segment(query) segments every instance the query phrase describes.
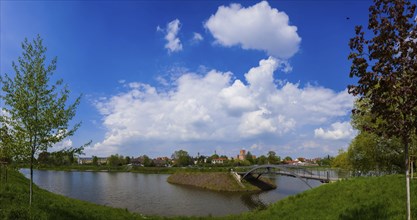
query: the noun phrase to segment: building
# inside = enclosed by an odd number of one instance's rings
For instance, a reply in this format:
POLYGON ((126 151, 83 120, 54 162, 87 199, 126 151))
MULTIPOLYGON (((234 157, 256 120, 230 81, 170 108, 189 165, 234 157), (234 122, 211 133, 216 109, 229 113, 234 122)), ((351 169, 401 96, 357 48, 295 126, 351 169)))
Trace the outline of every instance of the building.
MULTIPOLYGON (((84 157, 82 158, 78 158, 78 164, 93 164, 93 157, 84 157)), ((105 157, 97 157, 97 164, 101 165, 106 164, 107 164, 107 158, 105 157)))
POLYGON ((225 158, 218 158, 216 159, 212 159, 211 163, 214 164, 224 164, 225 160, 226 161, 228 160, 225 158))
POLYGON ((245 160, 246 156, 246 151, 244 150, 240 150, 239 156, 238 154, 236 158, 238 160, 245 160))
POLYGON ((157 157, 157 158, 152 160, 154 165, 154 166, 159 167, 168 167, 169 165, 169 158, 167 157, 157 157))

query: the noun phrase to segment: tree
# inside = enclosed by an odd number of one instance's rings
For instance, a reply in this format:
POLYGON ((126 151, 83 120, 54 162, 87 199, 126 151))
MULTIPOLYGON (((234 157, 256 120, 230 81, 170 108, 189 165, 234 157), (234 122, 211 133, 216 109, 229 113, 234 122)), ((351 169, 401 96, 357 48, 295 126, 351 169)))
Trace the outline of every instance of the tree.
POLYGON ((286 156, 284 159, 284 161, 292 161, 293 160, 290 156, 286 156))
POLYGON ((387 139, 370 132, 362 131, 353 139, 347 151, 348 155, 348 160, 351 168, 355 171, 360 171, 366 173, 370 171, 382 171, 391 173, 394 172, 398 172, 404 169, 404 166, 402 158, 403 150, 402 152, 401 141, 397 138, 393 138, 387 139))
POLYGON ((245 157, 245 161, 246 160, 250 162, 250 164, 254 164, 254 160, 253 155, 249 152, 251 151, 248 151, 245 157))
POLYGON ((318 161, 319 166, 329 166, 331 165, 334 158, 329 155, 326 156, 322 158, 318 161))
POLYGON ((268 163, 268 159, 265 155, 261 155, 261 156, 257 158, 257 164, 260 165, 267 164, 268 163))
POLYGON ((93 165, 97 166, 98 164, 98 157, 97 156, 93 156, 92 159, 92 165, 93 165))
POLYGON ((172 156, 171 156, 174 161, 175 159, 175 165, 178 166, 187 166, 192 164, 192 159, 189 155, 187 151, 181 150, 177 151, 176 150, 172 156))
POLYGON ((108 164, 111 166, 121 166, 125 164, 126 164, 126 162, 125 158, 121 155, 115 154, 116 155, 111 155, 108 159, 108 164))
POLYGON ((357 136, 352 141, 348 149, 348 158, 351 168, 355 171, 360 171, 366 173, 370 171, 380 171, 392 173, 393 172, 399 172, 404 169, 404 165, 402 157, 403 153, 403 146, 401 146, 401 140, 397 137, 385 137, 378 134, 382 133, 377 129, 384 129, 377 124, 381 124, 383 120, 372 115, 369 108, 369 102, 367 99, 356 100, 354 108, 362 112, 362 114, 353 114, 351 123, 354 128, 359 131, 357 136))
POLYGON ((267 155, 268 155, 268 162, 271 164, 278 164, 280 161, 280 157, 276 155, 277 154, 273 151, 269 151, 267 155))
POLYGON ((50 162, 50 153, 46 151, 42 151, 44 152, 39 153, 38 157, 37 161, 38 159, 38 163, 43 164, 49 164, 50 162))
POLYGON ((0 129, 0 162, 4 162, 9 163, 12 161, 13 154, 13 145, 12 138, 9 134, 7 127, 2 124, 0 119, 1 126, 0 129))
POLYGON ((5 106, 1 109, 6 113, 0 117, 2 122, 7 126, 15 144, 14 148, 19 148, 18 152, 21 156, 30 160, 30 190, 29 203, 32 204, 33 166, 35 154, 40 151, 45 151, 50 147, 68 137, 73 135, 80 126, 80 122, 71 127, 68 124, 75 115, 76 109, 80 102, 80 96, 72 103, 68 103, 70 90, 69 92, 67 85, 63 85, 63 80, 61 79, 50 85, 51 78, 56 68, 57 61, 56 56, 46 67, 46 48, 42 45, 42 40, 39 35, 31 44, 26 38, 22 45, 23 52, 22 56, 18 58, 18 64, 12 63, 15 75, 12 77, 7 74, 0 76, 0 80, 3 92, 0 97, 4 100, 5 106))
POLYGON ((342 149, 340 151, 339 149, 339 154, 335 157, 331 163, 332 167, 340 168, 345 169, 350 169, 350 165, 348 157, 348 152, 347 152, 342 149))
MULTIPOLYGON (((417 92, 417 26, 415 20, 414 22, 416 5, 412 4, 407 0, 395 0, 391 1, 383 0, 374 0, 374 4, 369 9, 369 19, 368 28, 373 36, 366 40, 362 26, 356 26, 355 30, 356 36, 351 39, 349 44, 351 51, 349 58, 352 62, 350 73, 350 77, 358 77, 358 84, 349 86, 349 92, 360 99, 369 99, 369 108, 373 116, 382 120, 378 127, 383 129, 376 129, 381 136, 390 137, 399 137, 404 147, 407 201, 407 218, 411 219, 410 204, 410 194, 409 157, 408 153, 412 135, 416 133, 417 121, 417 99, 414 97, 417 92)), ((354 110, 352 114, 362 114, 362 111, 354 110)))
POLYGON ((148 167, 150 167, 152 162, 152 161, 147 155, 143 155, 142 158, 143 162, 143 166, 148 167))

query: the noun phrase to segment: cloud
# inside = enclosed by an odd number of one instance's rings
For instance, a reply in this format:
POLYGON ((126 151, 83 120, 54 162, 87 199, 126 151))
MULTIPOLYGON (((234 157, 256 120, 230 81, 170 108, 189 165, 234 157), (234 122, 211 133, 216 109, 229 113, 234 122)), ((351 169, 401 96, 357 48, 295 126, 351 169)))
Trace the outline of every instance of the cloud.
POLYGON ((289 17, 285 12, 281 12, 274 8, 271 8, 267 1, 263 1, 247 8, 242 7, 240 4, 232 4, 229 6, 220 6, 215 14, 210 17, 204 25, 213 36, 218 44, 228 47, 232 46, 239 45, 244 49, 253 49, 266 51, 268 55, 283 59, 287 59, 291 57, 298 51, 301 40, 297 33, 297 27, 289 25, 289 17))
MULTIPOLYGON (((106 130, 105 139, 86 150, 87 154, 99 155, 125 152, 131 155, 147 154, 161 155, 167 152, 171 153, 180 147, 191 152, 210 153, 215 149, 221 148, 225 151, 247 147, 257 144, 258 148, 274 149, 278 146, 299 146, 307 140, 314 139, 311 127, 326 127, 338 120, 348 116, 353 105, 353 99, 346 90, 338 92, 324 88, 310 85, 302 87, 298 84, 288 82, 278 85, 274 81, 273 73, 280 70, 280 60, 271 57, 260 61, 258 66, 251 68, 245 75, 245 80, 235 79, 233 73, 211 70, 203 74, 188 72, 172 80, 169 88, 159 89, 150 85, 138 82, 126 83, 126 91, 107 98, 95 100, 95 105, 102 118, 103 126, 106 130), (309 136, 302 136, 298 134, 312 134, 309 136)), ((335 124, 330 132, 340 127, 335 124)), ((335 153, 340 148, 336 146, 335 153)), ((323 139, 321 144, 327 141, 323 139)), ((229 155, 235 155, 234 151, 229 155)))
POLYGON ((53 145, 48 151, 51 152, 62 150, 65 148, 69 148, 73 146, 73 143, 71 139, 67 138, 65 139, 60 142, 53 145))
POLYGON ((199 33, 194 32, 193 35, 192 41, 193 43, 197 43, 203 40, 204 40, 203 36, 199 33))
MULTIPOLYGON (((169 53, 178 52, 182 50, 183 49, 182 46, 181 42, 177 35, 178 35, 179 30, 181 29, 180 25, 181 25, 180 21, 177 19, 175 19, 167 24, 166 31, 165 40, 166 38, 167 42, 165 45, 166 50, 167 49, 169 53)), ((157 27, 157 31, 161 31, 163 32, 165 31, 158 26, 157 27)))
POLYGON ((314 132, 315 137, 325 139, 334 140, 345 139, 349 139, 353 138, 356 134, 355 130, 351 126, 350 122, 346 121, 348 122, 338 122, 334 123, 331 125, 331 129, 329 129, 326 131, 322 128, 315 129, 314 132))

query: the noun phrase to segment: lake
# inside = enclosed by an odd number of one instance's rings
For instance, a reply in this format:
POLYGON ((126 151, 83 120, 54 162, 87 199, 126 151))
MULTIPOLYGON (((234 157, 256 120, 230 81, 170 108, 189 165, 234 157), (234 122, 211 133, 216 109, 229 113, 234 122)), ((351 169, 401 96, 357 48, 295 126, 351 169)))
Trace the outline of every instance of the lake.
MULTIPOLYGON (((288 196, 297 194, 309 189, 305 183, 296 178, 281 176, 266 176, 276 183, 278 189, 257 193, 230 193, 209 191, 193 187, 169 184, 167 181, 169 174, 147 174, 124 172, 77 172, 34 170, 34 183, 40 187, 51 192, 82 200, 104 205, 121 208, 125 208, 131 211, 147 215, 172 216, 184 215, 187 216, 219 216, 231 214, 237 214, 257 208, 266 206, 288 196)), ((321 185, 320 181, 309 180, 308 183, 314 187, 321 185)), ((28 178, 30 172, 28 168, 19 170, 28 178)))

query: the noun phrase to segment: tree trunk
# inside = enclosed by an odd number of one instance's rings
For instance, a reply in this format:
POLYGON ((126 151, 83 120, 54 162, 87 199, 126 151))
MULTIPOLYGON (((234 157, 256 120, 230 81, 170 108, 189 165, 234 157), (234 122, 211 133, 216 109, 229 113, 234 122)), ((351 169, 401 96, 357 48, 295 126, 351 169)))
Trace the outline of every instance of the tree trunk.
POLYGON ((406 140, 404 144, 405 150, 404 148, 405 156, 405 166, 406 182, 406 186, 407 204, 407 220, 411 220, 411 216, 410 201, 410 181, 409 164, 409 157, 408 148, 409 142, 406 140))
POLYGON ((32 203, 33 189, 32 184, 33 186, 33 165, 34 155, 33 150, 32 150, 30 162, 30 188, 29 203, 30 207, 32 203))

